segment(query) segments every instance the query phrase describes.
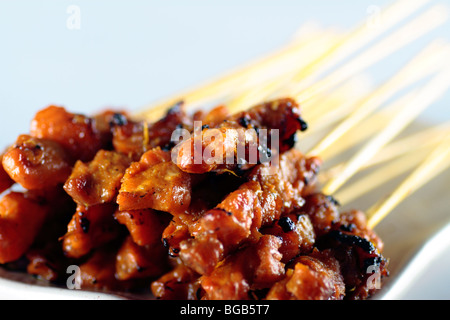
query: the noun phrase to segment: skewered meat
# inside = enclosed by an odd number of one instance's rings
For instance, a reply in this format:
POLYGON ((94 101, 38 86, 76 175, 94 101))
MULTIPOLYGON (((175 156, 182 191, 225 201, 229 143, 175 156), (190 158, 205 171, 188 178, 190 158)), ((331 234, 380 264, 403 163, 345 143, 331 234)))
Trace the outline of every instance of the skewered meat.
POLYGON ((373 230, 369 229, 363 212, 355 210, 341 211, 335 198, 317 191, 317 176, 322 163, 318 157, 307 157, 294 147, 297 132, 307 129, 296 101, 286 98, 263 103, 245 111, 230 115, 226 106, 219 106, 208 112, 199 111, 189 116, 180 102, 172 107, 161 120, 151 123, 133 119, 124 111, 107 110, 91 117, 70 113, 61 107, 51 106, 38 112, 32 121, 30 135, 20 135, 15 143, 3 154, 0 169, 0 192, 6 191, 0 201, 0 263, 11 267, 20 262, 31 275, 60 284, 67 279, 67 268, 75 266, 74 284, 84 289, 129 292, 150 292, 159 299, 366 299, 376 292, 379 279, 388 275, 388 261, 382 255, 383 243, 373 230), (7 190, 16 183, 27 189, 24 193, 7 190), (174 139, 180 132, 189 136, 178 144, 174 139), (201 162, 194 162, 197 154, 201 155, 201 162), (195 126, 199 120, 202 124, 200 130, 195 126))
POLYGON ((41 189, 55 186, 65 181, 70 174, 71 170, 70 159, 62 147, 57 143, 50 140, 35 138, 28 135, 20 135, 14 145, 10 147, 3 157, 2 161, 4 169, 14 181, 18 183, 27 189, 41 189))
POLYGON ((295 140, 295 135, 298 130, 306 130, 306 123, 301 119, 299 107, 293 99, 280 99, 255 106, 250 109, 231 116, 212 128, 208 125, 196 134, 194 129, 194 137, 182 142, 178 147, 176 160, 178 165, 183 171, 191 173, 203 173, 212 171, 221 172, 225 170, 233 170, 243 165, 253 165, 263 162, 261 158, 271 158, 272 144, 276 144, 280 153, 292 148, 295 140), (265 143, 257 133, 262 130, 267 130, 267 135, 265 143), (273 142, 270 138, 275 131, 279 136, 273 142), (260 151, 255 154, 255 150, 260 151))
POLYGON ((76 162, 71 174, 65 182, 64 189, 77 203, 86 207, 114 201, 118 193, 121 183, 122 178, 131 161, 127 156, 113 151, 99 150, 93 160, 86 164, 81 161, 76 162))

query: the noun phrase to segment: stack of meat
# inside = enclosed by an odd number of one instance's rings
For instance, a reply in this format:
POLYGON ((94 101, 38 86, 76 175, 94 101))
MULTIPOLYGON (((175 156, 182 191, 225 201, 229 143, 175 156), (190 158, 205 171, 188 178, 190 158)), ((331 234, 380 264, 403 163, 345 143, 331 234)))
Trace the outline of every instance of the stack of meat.
POLYGON ((143 293, 149 291, 159 299, 367 299, 379 289, 380 278, 387 275, 386 260, 381 254, 383 244, 374 232, 367 228, 364 212, 357 211, 340 212, 338 203, 333 197, 319 192, 315 181, 322 161, 316 157, 307 157, 294 148, 298 132, 308 129, 296 102, 288 98, 264 103, 232 115, 225 106, 219 106, 208 112, 200 111, 190 115, 186 113, 182 103, 175 104, 162 119, 153 123, 134 119, 125 112, 108 110, 92 117, 70 113, 62 107, 50 106, 38 112, 33 119, 29 133, 20 136, 1 156, 0 181, 0 264, 9 269, 23 270, 40 278, 64 286, 68 282, 68 266, 78 266, 76 284, 83 289, 143 293), (182 140, 174 141, 174 132, 185 133, 182 140))

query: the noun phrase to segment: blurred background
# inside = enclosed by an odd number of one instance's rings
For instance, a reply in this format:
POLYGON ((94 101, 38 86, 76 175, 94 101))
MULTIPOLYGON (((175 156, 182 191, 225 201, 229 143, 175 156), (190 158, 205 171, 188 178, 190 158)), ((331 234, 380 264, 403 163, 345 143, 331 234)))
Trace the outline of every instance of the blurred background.
MULTIPOLYGON (((144 1, 78 0, 24 0, 16 1, 0 0, 0 93, 1 123, 0 148, 4 148, 16 139, 17 134, 28 132, 30 121, 36 111, 50 104, 62 105, 72 111, 90 114, 108 107, 113 107, 137 110, 157 100, 207 80, 276 50, 290 41, 301 26, 312 24, 325 28, 334 27, 345 32, 368 21, 378 10, 394 2, 389 0, 321 0, 315 1, 293 0, 173 0, 169 1, 151 0, 144 1)), ((386 79, 432 40, 440 37, 450 41, 450 25, 446 23, 406 46, 388 58, 370 68, 375 83, 386 79)), ((450 262, 439 261, 416 286, 412 286, 405 298, 450 298, 448 269, 450 262)), ((432 124, 450 120, 450 94, 446 94, 423 113, 421 120, 432 124)), ((442 3, 447 1, 429 1, 423 8, 442 3)))

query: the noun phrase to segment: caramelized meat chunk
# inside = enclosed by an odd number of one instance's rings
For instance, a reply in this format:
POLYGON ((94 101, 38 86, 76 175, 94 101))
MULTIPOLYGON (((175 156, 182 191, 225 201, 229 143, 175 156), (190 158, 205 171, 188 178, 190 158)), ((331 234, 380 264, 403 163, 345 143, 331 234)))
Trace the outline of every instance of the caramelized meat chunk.
POLYGON ((152 209, 143 209, 139 210, 117 211, 114 215, 115 219, 120 223, 126 226, 134 242, 140 246, 143 246, 157 244, 161 244, 162 234, 164 230, 170 222, 170 215, 163 212, 158 212, 152 209))
POLYGON ((345 287, 344 280, 341 274, 339 262, 328 252, 320 252, 316 251, 308 256, 301 256, 292 263, 294 269, 288 268, 286 274, 286 278, 274 284, 270 290, 266 298, 269 300, 341 300, 345 294, 345 287))
POLYGON ((2 163, 3 155, 0 155, 0 193, 4 192, 6 190, 12 186, 15 183, 4 169, 2 163))
POLYGON ((114 118, 112 130, 113 134, 112 144, 117 151, 128 155, 136 161, 148 150, 158 147, 165 149, 170 149, 172 135, 175 130, 179 128, 186 128, 190 130, 192 126, 192 119, 188 117, 183 107, 183 103, 178 103, 169 109, 164 117, 151 125, 145 121, 135 121, 124 115, 118 115, 114 118))
POLYGON ((78 205, 76 211, 68 225, 66 234, 62 237, 64 253, 69 257, 74 258, 80 258, 87 254, 93 249, 101 246, 117 238, 121 231, 120 226, 114 218, 113 215, 116 210, 116 204, 107 203, 89 207, 78 205))
POLYGON ((116 199, 121 183, 122 178, 131 161, 128 157, 117 152, 111 151, 99 150, 93 160, 86 164, 81 161, 77 161, 70 176, 65 183, 64 188, 67 193, 79 204, 87 207, 103 203, 112 202, 116 199))
POLYGON ((197 274, 191 269, 187 267, 178 260, 178 262, 173 269, 151 283, 151 290, 153 294, 157 299, 166 300, 198 300, 202 297, 198 295, 202 292, 198 281, 199 275, 197 274))
POLYGON ((31 197, 27 196, 27 194, 15 192, 11 192, 3 196, 0 202, 0 264, 17 260, 29 249, 42 226, 48 214, 48 206, 31 197))
POLYGON ((270 234, 276 236, 283 241, 279 249, 279 250, 283 257, 281 261, 284 263, 288 263, 292 259, 301 254, 307 254, 312 251, 315 241, 315 235, 313 226, 308 216, 303 214, 299 215, 293 213, 284 215, 271 226, 262 230, 262 234, 270 234))
POLYGON ((245 183, 237 190, 231 193, 215 208, 205 213, 199 220, 199 229, 194 238, 181 242, 181 249, 180 256, 185 263, 201 274, 209 274, 215 266, 226 254, 245 241, 250 240, 259 234, 260 228, 271 224, 285 212, 289 212, 302 206, 304 202, 302 195, 304 176, 316 171, 316 163, 314 159, 307 168, 313 172, 304 172, 306 159, 299 151, 292 150, 282 155, 278 168, 272 175, 267 174, 268 164, 262 164, 252 170, 248 176, 249 181, 245 183))
POLYGON ((341 265, 341 270, 346 286, 346 299, 365 299, 372 295, 379 287, 382 277, 388 275, 387 269, 387 261, 371 241, 350 231, 336 229, 331 231, 320 239, 318 245, 319 248, 331 249, 334 255, 341 265))
POLYGON ((337 205, 333 198, 324 194, 320 193, 314 193, 305 198, 305 204, 301 211, 309 216, 314 226, 314 230, 318 237, 330 231, 334 224, 340 220, 340 214, 337 205))
POLYGON ((10 147, 3 157, 2 162, 4 169, 14 181, 18 183, 27 189, 41 189, 51 187, 64 182, 70 174, 71 170, 70 159, 63 148, 57 143, 51 140, 35 138, 28 135, 20 135, 14 145, 10 147))
POLYGON ((209 275, 203 275, 200 279, 200 283, 206 294, 207 299, 218 300, 238 300, 249 299, 249 291, 252 289, 261 289, 270 287, 272 283, 279 281, 284 277, 284 264, 280 262, 282 255, 278 252, 281 242, 276 236, 266 235, 260 238, 258 242, 245 248, 226 258, 223 263, 219 266, 209 275))
POLYGON ((52 140, 58 142, 69 154, 74 159, 78 159, 82 161, 90 161, 102 147, 102 140, 101 135, 97 132, 94 121, 92 118, 83 115, 70 113, 65 108, 57 106, 49 106, 36 114, 31 123, 30 135, 37 138, 52 140))
POLYGON ((116 278, 116 270, 115 266, 116 252, 115 248, 108 247, 104 248, 103 247, 94 251, 90 257, 83 263, 79 267, 79 271, 74 269, 73 280, 73 285, 85 290, 116 291, 123 292, 129 290, 134 285, 130 282, 126 281, 121 281, 116 278))
POLYGON ((164 248, 160 242, 152 245, 142 246, 137 245, 129 235, 123 243, 118 252, 116 258, 116 277, 120 280, 124 280, 144 278, 155 277, 161 276, 167 269, 167 255, 164 248))
POLYGON ((196 121, 201 121, 202 125, 202 126, 206 126, 210 128, 213 128, 219 125, 231 115, 229 110, 226 106, 222 105, 220 105, 207 112, 202 112, 202 111, 195 113, 193 117, 195 122, 196 121))
POLYGON ((280 99, 255 106, 247 111, 233 115, 226 119, 220 124, 211 129, 207 127, 198 132, 194 129, 194 136, 180 143, 175 149, 177 165, 185 172, 194 173, 203 173, 212 171, 221 172, 229 170, 235 170, 243 165, 252 166, 262 162, 267 162, 271 159, 272 149, 279 149, 272 152, 282 153, 292 148, 296 132, 305 128, 301 119, 299 106, 293 99, 280 99), (260 133, 264 128, 267 134, 262 140, 260 133), (272 136, 277 137, 272 142, 272 136))
POLYGON ((153 209, 168 212, 175 215, 180 212, 184 212, 189 207, 191 199, 191 179, 190 175, 180 170, 174 163, 170 161, 170 152, 162 151, 159 147, 146 152, 142 157, 140 161, 134 163, 127 169, 123 178, 117 201, 121 210, 128 210, 153 209))
POLYGON ((48 242, 44 247, 40 248, 32 248, 26 253, 26 257, 29 261, 27 268, 27 273, 34 275, 40 279, 55 282, 59 280, 66 275, 65 265, 65 261, 60 243, 56 242, 48 242))

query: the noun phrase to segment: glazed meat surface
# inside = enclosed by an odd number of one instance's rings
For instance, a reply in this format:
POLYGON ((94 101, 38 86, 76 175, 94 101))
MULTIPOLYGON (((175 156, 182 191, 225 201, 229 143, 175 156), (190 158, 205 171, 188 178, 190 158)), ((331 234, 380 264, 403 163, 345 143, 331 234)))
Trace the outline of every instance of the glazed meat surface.
POLYGON ((65 191, 73 198, 75 202, 86 207, 115 201, 121 185, 121 180, 126 170, 132 161, 126 156, 120 153, 113 151, 99 150, 93 160, 86 164, 81 161, 77 161, 70 175, 66 180, 64 186, 65 191))
POLYGON ((72 113, 59 106, 50 106, 38 112, 32 120, 29 134, 20 134, 0 157, 0 264, 8 268, 27 272, 41 280, 63 286, 72 285, 80 289, 130 294, 159 299, 198 300, 322 300, 367 299, 377 292, 379 282, 388 275, 388 261, 383 255, 383 241, 367 225, 365 214, 358 210, 341 210, 338 200, 321 192, 317 183, 322 159, 304 155, 296 146, 296 135, 308 128, 294 99, 284 98, 266 102, 234 114, 223 105, 189 114, 181 101, 172 106, 161 119, 152 122, 133 118, 127 111, 108 109, 90 116, 72 113), (70 279, 68 269, 75 272, 70 279))
POLYGON ((221 172, 225 170, 234 170, 244 165, 250 166, 270 160, 273 147, 277 146, 278 152, 283 152, 290 149, 294 146, 296 131, 306 129, 306 123, 301 119, 299 106, 293 99, 281 99, 255 106, 248 110, 230 116, 212 128, 207 124, 201 128, 201 132, 194 131, 194 136, 180 144, 177 149, 177 164, 181 170, 191 173, 203 173, 212 171, 221 172), (272 141, 272 133, 276 133, 278 138, 272 141), (265 129, 265 141, 260 138, 265 129))

